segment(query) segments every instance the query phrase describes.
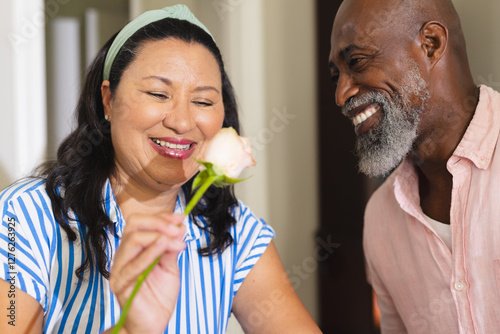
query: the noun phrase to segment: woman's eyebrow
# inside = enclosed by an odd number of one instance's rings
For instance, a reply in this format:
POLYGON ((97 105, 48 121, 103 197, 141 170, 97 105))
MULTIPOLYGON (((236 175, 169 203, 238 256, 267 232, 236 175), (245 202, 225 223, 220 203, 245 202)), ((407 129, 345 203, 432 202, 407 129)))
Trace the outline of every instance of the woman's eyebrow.
MULTIPOLYGON (((148 77, 144 77, 143 80, 147 80, 152 79, 158 80, 166 84, 167 85, 171 86, 173 83, 171 80, 165 77, 161 76, 146 76, 148 77)), ((194 92, 203 91, 212 90, 220 94, 220 91, 216 88, 213 86, 199 86, 193 89, 194 92)))
POLYGON ((201 91, 212 90, 218 93, 219 95, 220 93, 220 91, 216 88, 212 86, 199 86, 192 90, 196 92, 201 91))
POLYGON ((144 77, 143 80, 151 79, 155 79, 161 81, 167 85, 171 86, 172 85, 172 81, 169 79, 165 77, 161 76, 146 76, 148 77, 144 77))

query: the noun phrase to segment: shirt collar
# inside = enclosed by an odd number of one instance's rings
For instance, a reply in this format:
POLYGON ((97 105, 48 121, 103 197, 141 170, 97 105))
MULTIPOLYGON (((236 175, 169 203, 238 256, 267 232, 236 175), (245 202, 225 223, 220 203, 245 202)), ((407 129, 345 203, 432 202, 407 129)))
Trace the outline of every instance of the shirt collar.
MULTIPOLYGON (((450 164, 457 160, 457 157, 470 159, 478 168, 485 169, 489 166, 498 138, 500 130, 500 113, 494 108, 500 106, 500 94, 489 87, 484 86, 480 86, 480 99, 473 118, 470 123, 462 139, 456 149, 453 155, 448 162, 450 164)), ((387 181, 393 185, 396 199, 403 210, 426 224, 428 224, 420 207, 420 201, 418 185, 418 176, 415 167, 409 159, 405 158, 401 164, 389 177, 387 181)))
MULTIPOLYGON (((186 227, 186 234, 184 238, 184 242, 188 242, 199 239, 202 235, 202 229, 198 226, 205 226, 207 225, 204 219, 200 217, 195 217, 196 223, 192 219, 193 215, 191 214, 186 216, 183 223, 186 227)), ((183 186, 178 193, 176 205, 174 212, 181 215, 184 211, 187 204, 186 201, 186 195, 187 189, 183 186)))
POLYGON ((420 201, 418 185, 418 176, 415 168, 412 162, 406 157, 401 164, 390 177, 394 179, 388 181, 393 183, 395 197, 401 208, 414 217, 422 221, 424 220, 423 213, 420 207, 420 201))
POLYGON ((479 102, 477 106, 473 117, 462 139, 457 147, 448 163, 453 163, 459 158, 466 158, 472 161, 478 169, 487 169, 491 161, 498 138, 500 130, 500 111, 496 110, 500 105, 500 94, 487 86, 480 86, 479 102))
POLYGON ((123 216, 120 209, 117 204, 115 196, 109 180, 107 178, 103 191, 104 205, 105 211, 108 216, 115 227, 115 232, 120 239, 122 238, 123 230, 125 223, 123 216))
MULTIPOLYGON (((121 239, 125 225, 125 221, 121 211, 117 203, 109 178, 104 185, 103 194, 105 210, 106 213, 115 227, 115 234, 121 239)), ((186 233, 184 237, 184 241, 187 242, 199 239, 202 235, 202 230, 198 226, 207 226, 203 218, 195 217, 198 224, 194 223, 190 215, 184 219, 183 223, 186 227, 186 233)), ((186 189, 182 187, 177 196, 176 204, 174 212, 180 214, 182 214, 186 205, 186 189)))

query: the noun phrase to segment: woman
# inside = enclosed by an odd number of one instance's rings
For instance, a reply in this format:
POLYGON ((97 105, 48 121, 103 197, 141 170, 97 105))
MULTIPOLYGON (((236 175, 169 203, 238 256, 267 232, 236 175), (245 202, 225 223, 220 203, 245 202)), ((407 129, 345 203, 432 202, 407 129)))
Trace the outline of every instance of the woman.
POLYGON ((123 329, 123 333, 224 333, 231 311, 235 314, 245 331, 251 333, 282 332, 319 332, 290 285, 271 239, 275 236, 272 229, 254 216, 246 206, 236 200, 230 188, 211 188, 189 218, 181 215, 190 195, 188 190, 199 167, 194 159, 221 127, 239 128, 235 99, 218 49, 208 30, 184 6, 178 5, 160 10, 147 12, 130 23, 104 46, 87 73, 77 111, 78 127, 59 147, 57 161, 43 165, 37 178, 19 182, 0 193, 0 204, 2 208, 1 256, 3 263, 0 284, 0 306, 10 317, 0 323, 0 332, 19 333, 65 332, 92 333, 107 331, 116 323, 139 275, 160 255, 162 259, 149 275, 136 296, 123 329))

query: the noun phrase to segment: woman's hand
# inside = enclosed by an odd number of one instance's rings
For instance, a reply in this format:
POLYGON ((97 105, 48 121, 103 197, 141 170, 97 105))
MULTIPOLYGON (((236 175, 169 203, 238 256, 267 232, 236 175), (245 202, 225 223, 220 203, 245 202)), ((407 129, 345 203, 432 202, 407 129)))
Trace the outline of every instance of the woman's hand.
POLYGON ((184 216, 165 213, 153 216, 141 215, 133 215, 128 218, 121 243, 116 253, 110 276, 110 286, 112 291, 116 295, 122 309, 130 296, 138 278, 157 257, 161 256, 160 260, 147 277, 134 299, 131 306, 123 329, 129 333, 159 333, 164 331, 173 312, 176 304, 179 290, 179 269, 177 263, 178 254, 186 247, 182 240, 186 229, 182 223, 184 216))

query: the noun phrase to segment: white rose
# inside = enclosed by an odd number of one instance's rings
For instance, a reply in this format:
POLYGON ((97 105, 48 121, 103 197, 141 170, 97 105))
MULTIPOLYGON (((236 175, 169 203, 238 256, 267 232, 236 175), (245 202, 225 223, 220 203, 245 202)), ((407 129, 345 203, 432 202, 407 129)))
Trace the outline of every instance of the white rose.
POLYGON ((212 163, 214 172, 219 175, 224 175, 233 179, 237 179, 243 170, 248 167, 255 165, 256 163, 252 155, 251 145, 249 140, 244 137, 240 137, 234 129, 231 127, 229 128, 223 128, 212 138, 207 147, 202 161, 212 163))

